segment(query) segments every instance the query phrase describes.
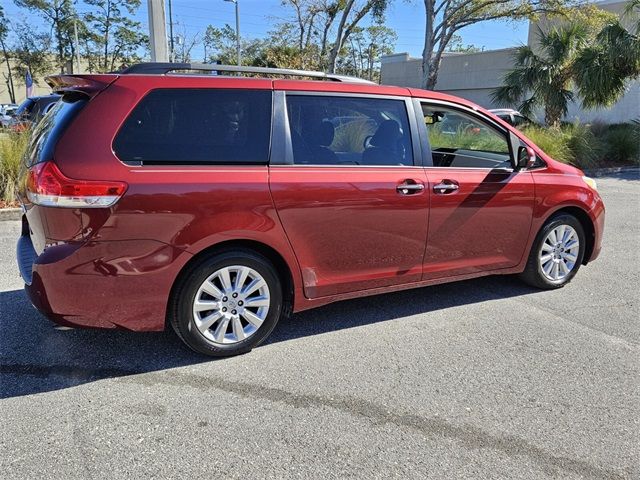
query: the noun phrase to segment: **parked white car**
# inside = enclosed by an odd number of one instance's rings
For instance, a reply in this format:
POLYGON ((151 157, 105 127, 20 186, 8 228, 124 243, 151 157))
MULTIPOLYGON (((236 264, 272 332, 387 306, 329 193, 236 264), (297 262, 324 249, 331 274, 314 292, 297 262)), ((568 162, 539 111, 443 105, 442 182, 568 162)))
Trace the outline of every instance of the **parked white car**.
POLYGON ((18 108, 18 104, 0 104, 0 127, 7 128, 9 125, 18 108))

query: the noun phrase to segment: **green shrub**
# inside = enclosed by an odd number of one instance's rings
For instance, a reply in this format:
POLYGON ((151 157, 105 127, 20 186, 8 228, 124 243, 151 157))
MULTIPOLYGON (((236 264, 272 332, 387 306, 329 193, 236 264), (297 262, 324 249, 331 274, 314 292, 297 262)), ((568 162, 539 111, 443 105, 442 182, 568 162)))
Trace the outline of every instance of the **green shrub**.
POLYGON ((0 199, 10 204, 16 200, 16 183, 18 178, 21 161, 30 136, 26 131, 22 133, 16 133, 0 134, 0 199))
POLYGON ((558 161, 565 163, 572 163, 575 159, 573 152, 569 147, 565 136, 560 128, 549 128, 538 126, 530 126, 523 129, 523 133, 548 155, 558 161))
POLYGON ((478 150, 492 152, 502 152, 505 148, 505 144, 504 139, 497 135, 491 134, 487 132, 474 132, 474 130, 464 125, 459 126, 455 131, 443 131, 443 125, 439 123, 434 125, 427 125, 430 143, 432 149, 451 148, 461 148, 471 150, 478 150))
POLYGON ((538 126, 529 126, 523 130, 526 135, 547 154, 560 162, 572 164, 580 168, 585 169, 626 164, 640 164, 640 123, 633 122, 625 124, 607 125, 600 123, 596 123, 592 125, 578 124, 565 124, 558 128, 549 128, 538 126))
POLYGON ((625 124, 612 125, 602 133, 601 139, 604 144, 603 163, 618 164, 631 164, 640 165, 640 123, 629 123, 625 124))
POLYGON ((562 128, 563 135, 566 141, 567 146, 571 152, 573 158, 572 163, 581 168, 594 168, 599 166, 604 149, 603 143, 598 139, 587 125, 575 123, 566 126, 562 128))

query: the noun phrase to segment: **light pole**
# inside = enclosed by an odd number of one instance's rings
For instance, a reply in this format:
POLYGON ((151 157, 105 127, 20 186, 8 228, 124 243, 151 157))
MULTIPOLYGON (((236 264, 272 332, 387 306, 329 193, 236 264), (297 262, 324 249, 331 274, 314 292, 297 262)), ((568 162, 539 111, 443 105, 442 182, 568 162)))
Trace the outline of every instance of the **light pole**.
POLYGON ((147 0, 149 24, 149 35, 151 59, 152 62, 168 62, 168 52, 166 31, 165 12, 164 0, 147 0))
POLYGON ((238 0, 223 0, 235 4, 236 28, 237 51, 237 65, 241 67, 241 49, 240 36, 239 13, 239 9, 238 0))
POLYGON ((175 62, 174 47, 173 27, 172 10, 172 0, 168 0, 169 22, 169 37, 170 41, 169 62, 175 62))

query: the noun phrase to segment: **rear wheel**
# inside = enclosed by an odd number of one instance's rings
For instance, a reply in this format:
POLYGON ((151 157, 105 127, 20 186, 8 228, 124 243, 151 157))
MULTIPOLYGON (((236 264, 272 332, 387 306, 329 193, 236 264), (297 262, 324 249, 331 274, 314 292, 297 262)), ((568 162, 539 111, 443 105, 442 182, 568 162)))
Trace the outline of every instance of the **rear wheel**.
POLYGON ((576 274, 583 260, 585 248, 585 237, 584 230, 580 222, 570 214, 561 214, 551 218, 543 227, 538 234, 532 247, 526 267, 521 277, 525 282, 538 288, 547 289, 559 288, 569 283, 576 274))
POLYGON ((266 258, 252 251, 239 250, 220 253, 204 259, 185 273, 174 291, 170 313, 170 323, 180 338, 191 348, 197 352, 212 356, 229 356, 248 352, 267 338, 277 323, 283 311, 283 298, 282 287, 275 268, 266 258))

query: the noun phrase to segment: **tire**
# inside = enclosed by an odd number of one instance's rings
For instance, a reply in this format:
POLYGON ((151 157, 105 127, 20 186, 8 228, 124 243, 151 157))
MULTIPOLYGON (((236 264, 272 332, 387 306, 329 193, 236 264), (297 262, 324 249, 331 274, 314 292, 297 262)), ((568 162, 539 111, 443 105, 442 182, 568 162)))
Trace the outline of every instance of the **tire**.
POLYGON ((237 249, 221 252, 205 258, 192 266, 181 276, 172 294, 168 319, 172 327, 182 341, 195 352, 214 357, 232 356, 248 352, 267 338, 283 315, 283 290, 277 271, 268 259, 253 251, 237 249), (248 291, 257 285, 261 286, 257 289, 248 291))
POLYGON ((578 271, 583 260, 586 242, 585 234, 582 225, 577 218, 569 214, 559 214, 550 218, 540 230, 532 246, 526 266, 520 277, 524 282, 534 287, 542 289, 555 289, 563 287, 571 281, 578 271), (554 243, 553 238, 549 238, 553 231, 558 242, 554 243), (561 234, 564 235, 565 241, 557 237, 561 234), (577 238, 578 246, 572 243, 577 238))

